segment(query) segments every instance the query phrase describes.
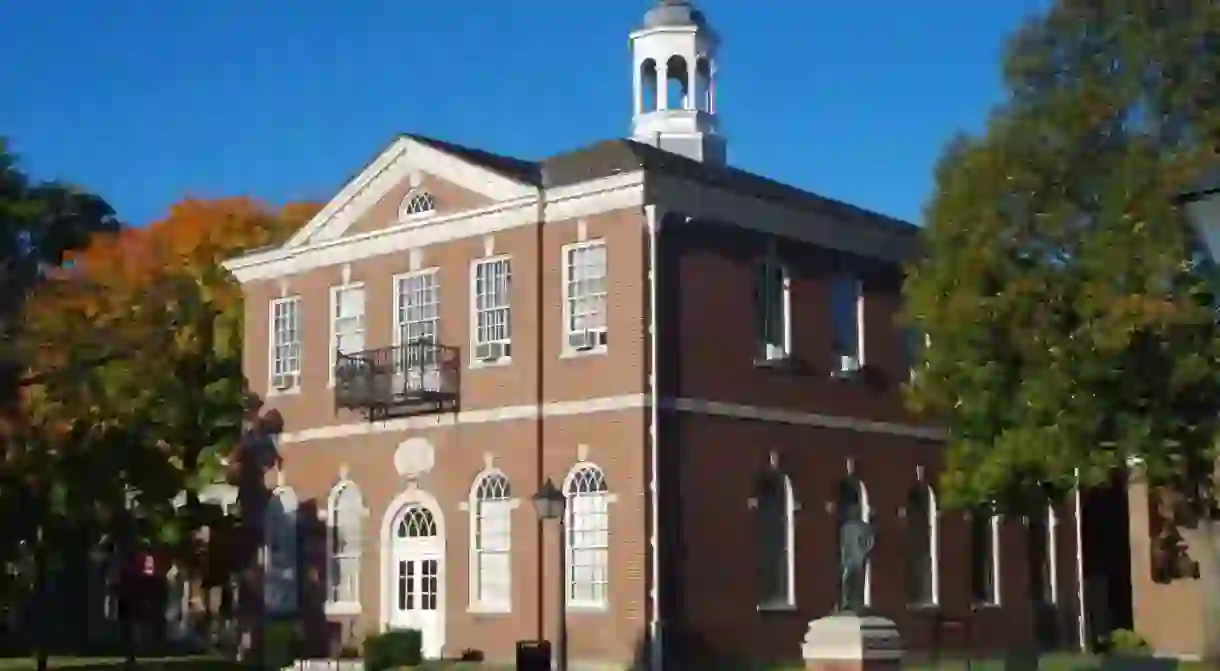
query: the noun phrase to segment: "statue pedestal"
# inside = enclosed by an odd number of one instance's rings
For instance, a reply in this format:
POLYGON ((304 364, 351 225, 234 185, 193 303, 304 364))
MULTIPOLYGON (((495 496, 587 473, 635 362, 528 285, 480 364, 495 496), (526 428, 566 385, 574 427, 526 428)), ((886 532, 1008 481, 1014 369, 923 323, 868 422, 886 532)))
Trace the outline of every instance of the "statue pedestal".
POLYGON ((810 622, 802 647, 806 670, 829 671, 898 671, 901 667, 903 648, 901 638, 894 622, 884 617, 846 612, 833 614, 810 622))

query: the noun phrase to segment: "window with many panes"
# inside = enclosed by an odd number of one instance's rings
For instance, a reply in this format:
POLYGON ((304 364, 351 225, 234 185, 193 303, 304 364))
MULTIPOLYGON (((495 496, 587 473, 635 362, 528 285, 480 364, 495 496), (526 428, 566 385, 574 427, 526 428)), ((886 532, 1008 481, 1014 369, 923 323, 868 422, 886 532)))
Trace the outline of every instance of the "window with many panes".
POLYGON ((863 365, 864 359, 863 337, 864 333, 863 305, 864 301, 862 281, 858 277, 850 275, 844 275, 835 278, 832 283, 831 310, 835 354, 841 357, 849 357, 858 365, 863 365))
POLYGON ((563 262, 565 336, 567 348, 574 350, 588 350, 603 347, 607 344, 607 252, 604 240, 570 245, 563 249, 563 262))
POLYGON ((785 359, 790 355, 791 329, 790 323, 791 313, 790 280, 787 268, 772 255, 757 264, 755 286, 756 325, 758 356, 769 361, 785 359))
POLYGON ((478 260, 473 266, 472 301, 474 310, 474 358, 480 360, 492 360, 511 356, 511 306, 510 301, 511 279, 511 263, 508 257, 478 260))
POLYGON ((603 471, 595 465, 586 464, 577 467, 568 477, 566 492, 568 502, 566 508, 567 576, 568 602, 570 606, 602 608, 608 603, 609 495, 603 471))
POLYGON ((477 481, 472 509, 474 518, 473 561, 472 577, 475 583, 472 593, 474 600, 480 609, 507 612, 511 607, 511 513, 513 507, 509 480, 501 472, 491 472, 483 475, 477 481))
POLYGON ((987 509, 978 509, 971 515, 971 583, 973 600, 977 603, 987 605, 1000 605, 999 571, 1000 567, 999 517, 987 509))
POLYGON ((793 561, 794 541, 794 502, 790 481, 784 473, 772 470, 766 473, 756 482, 755 489, 757 521, 756 526, 758 549, 758 603, 760 607, 785 607, 795 604, 793 561))
POLYGON ((331 329, 332 340, 331 347, 331 365, 332 375, 339 353, 350 354, 364 350, 365 334, 364 330, 365 296, 364 288, 358 284, 333 288, 331 298, 331 314, 332 318, 331 329))
POLYGON ((400 374, 406 371, 435 366, 437 362, 436 349, 430 346, 439 342, 439 314, 440 293, 438 276, 435 270, 427 270, 396 277, 395 284, 396 327, 394 337, 396 347, 395 372, 400 374))
POLYGON ((296 386, 299 382, 301 367, 300 298, 293 296, 273 300, 271 304, 271 380, 273 388, 282 389, 296 386))
POLYGON ((930 486, 918 485, 908 492, 905 519, 907 526, 907 600, 910 605, 933 605, 938 603, 939 590, 938 569, 938 522, 935 495, 930 486))
POLYGON ((328 573, 328 604, 359 605, 359 584, 362 549, 362 527, 364 508, 360 489, 352 482, 342 482, 332 490, 328 514, 329 530, 329 551, 330 565, 328 573))

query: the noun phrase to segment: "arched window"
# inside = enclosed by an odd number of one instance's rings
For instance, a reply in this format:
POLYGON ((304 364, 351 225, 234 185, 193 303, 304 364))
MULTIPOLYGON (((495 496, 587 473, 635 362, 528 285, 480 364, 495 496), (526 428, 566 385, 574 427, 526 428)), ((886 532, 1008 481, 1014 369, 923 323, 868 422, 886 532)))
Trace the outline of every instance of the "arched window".
POLYGON ((1057 602, 1056 547, 1056 538, 1057 518, 1053 505, 1048 503, 1043 514, 1031 515, 1029 519, 1028 540, 1030 580, 1029 585, 1031 600, 1052 605, 1057 602))
POLYGON ((264 606, 270 612, 293 612, 297 606, 298 551, 297 544, 297 514, 298 502, 294 492, 289 488, 279 488, 271 496, 264 511, 264 606))
POLYGON ((908 495, 905 517, 907 526, 907 596, 909 604, 920 605, 934 605, 938 603, 939 591, 939 552, 937 508, 935 494, 930 486, 919 485, 912 488, 908 495))
MULTIPOLYGON (((866 490, 862 482, 854 477, 840 481, 837 506, 838 527, 841 531, 847 522, 852 521, 871 522, 871 514, 866 490)), ((857 575, 850 577, 845 587, 848 593, 839 597, 847 597, 846 602, 871 606, 871 560, 867 560, 863 570, 857 575)))
POLYGON ((690 96, 689 86, 690 80, 687 63, 683 57, 675 55, 667 61, 666 70, 666 102, 665 109, 675 110, 686 109, 690 107, 690 96))
POLYGON ((435 212, 436 204, 434 197, 429 193, 425 191, 411 191, 404 199, 400 207, 400 219, 406 219, 420 216, 435 212))
POLYGON ((422 505, 413 505, 404 512, 396 530, 396 537, 400 539, 425 539, 437 537, 437 527, 435 519, 431 511, 422 505))
POLYGON ((971 572, 972 594, 974 602, 985 605, 999 605, 1001 601, 1000 580, 1000 518, 989 508, 974 510, 971 519, 971 572))
POLYGON ((696 62, 695 75, 695 97, 694 106, 697 110, 710 113, 714 111, 713 107, 712 70, 708 60, 700 57, 696 62))
POLYGON ((609 534, 609 494, 603 471, 595 465, 583 464, 574 468, 567 478, 564 489, 568 499, 566 509, 567 521, 566 532, 568 604, 574 606, 603 608, 608 602, 609 565, 608 560, 609 534))
POLYGON ((329 563, 328 600, 329 604, 360 605, 360 573, 362 550, 362 526, 364 514, 364 507, 361 492, 353 482, 341 482, 331 490, 328 507, 328 543, 329 563))
POLYGON ((639 81, 640 90, 637 105, 637 113, 647 113, 656 111, 658 102, 658 76, 656 62, 652 59, 646 59, 640 64, 639 81))
POLYGON ((509 478, 497 471, 492 471, 477 477, 473 491, 472 512, 473 516, 472 533, 472 599, 481 609, 508 612, 511 608, 512 587, 511 578, 511 514, 513 507, 509 478))
POLYGON ((757 517, 756 528, 757 534, 759 589, 759 606, 790 606, 795 603, 794 576, 794 500, 789 478, 781 472, 773 470, 759 477, 756 485, 757 517))

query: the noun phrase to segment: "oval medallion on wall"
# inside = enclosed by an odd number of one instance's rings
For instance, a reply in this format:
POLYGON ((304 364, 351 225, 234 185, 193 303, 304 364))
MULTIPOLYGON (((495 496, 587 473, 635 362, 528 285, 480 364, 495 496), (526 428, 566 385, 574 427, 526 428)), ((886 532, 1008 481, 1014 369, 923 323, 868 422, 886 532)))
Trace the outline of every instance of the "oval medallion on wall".
POLYGON ((433 445, 427 440, 423 438, 412 438, 400 443, 394 454, 394 466, 400 476, 413 479, 418 478, 428 473, 433 468, 435 461, 435 451, 433 445))

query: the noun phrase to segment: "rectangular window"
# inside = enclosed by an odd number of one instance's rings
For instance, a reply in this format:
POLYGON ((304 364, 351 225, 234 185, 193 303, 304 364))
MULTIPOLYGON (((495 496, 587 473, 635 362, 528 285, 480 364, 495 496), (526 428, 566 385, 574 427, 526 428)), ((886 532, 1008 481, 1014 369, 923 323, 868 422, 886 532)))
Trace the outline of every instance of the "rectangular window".
POLYGON ((1000 597, 998 581, 999 573, 999 518, 986 511, 976 511, 971 518, 971 570, 972 596, 976 603, 987 605, 999 605, 1000 597))
POLYGON ((565 341, 568 349, 581 351, 605 347, 607 343, 607 317, 606 313, 607 295, 607 254, 604 240, 570 245, 564 248, 563 280, 565 308, 565 341))
POLYGON ((861 367, 864 363, 864 313, 863 309, 864 299, 862 280, 853 276, 841 276, 834 279, 832 286, 831 307, 835 354, 845 359, 851 358, 850 364, 861 367))
POLYGON ((568 497, 568 602, 570 606, 597 608, 605 607, 608 602, 609 567, 608 562, 609 533, 608 514, 609 496, 602 492, 573 495, 568 497))
POLYGON ((334 369, 337 362, 339 353, 351 354, 363 351, 365 338, 364 329, 365 295, 362 285, 348 285, 332 288, 331 297, 331 382, 333 383, 334 369))
POLYGON ((489 609, 508 611, 511 603, 511 536, 510 531, 512 504, 510 500, 501 498, 476 501, 476 518, 477 598, 480 605, 489 609))
POLYGON ((429 370, 435 368, 438 362, 437 349, 428 345, 439 344, 439 318, 440 292, 438 276, 435 269, 411 273, 395 278, 395 330, 393 335, 395 348, 394 365, 396 374, 410 373, 411 383, 422 383, 429 370))
POLYGON ((494 361, 511 356, 511 309, 510 305, 511 273, 510 259, 506 257, 478 260, 473 266, 472 300, 474 311, 474 358, 481 361, 494 361))
POLYGON ((758 340, 758 356, 767 361, 786 359, 790 354, 791 326, 791 308, 790 279, 787 268, 772 258, 761 262, 757 265, 755 283, 756 329, 758 340))
POLYGON ((276 299, 271 302, 270 314, 271 328, 271 387, 276 390, 284 390, 297 387, 300 382, 301 364, 300 297, 293 296, 276 299))

